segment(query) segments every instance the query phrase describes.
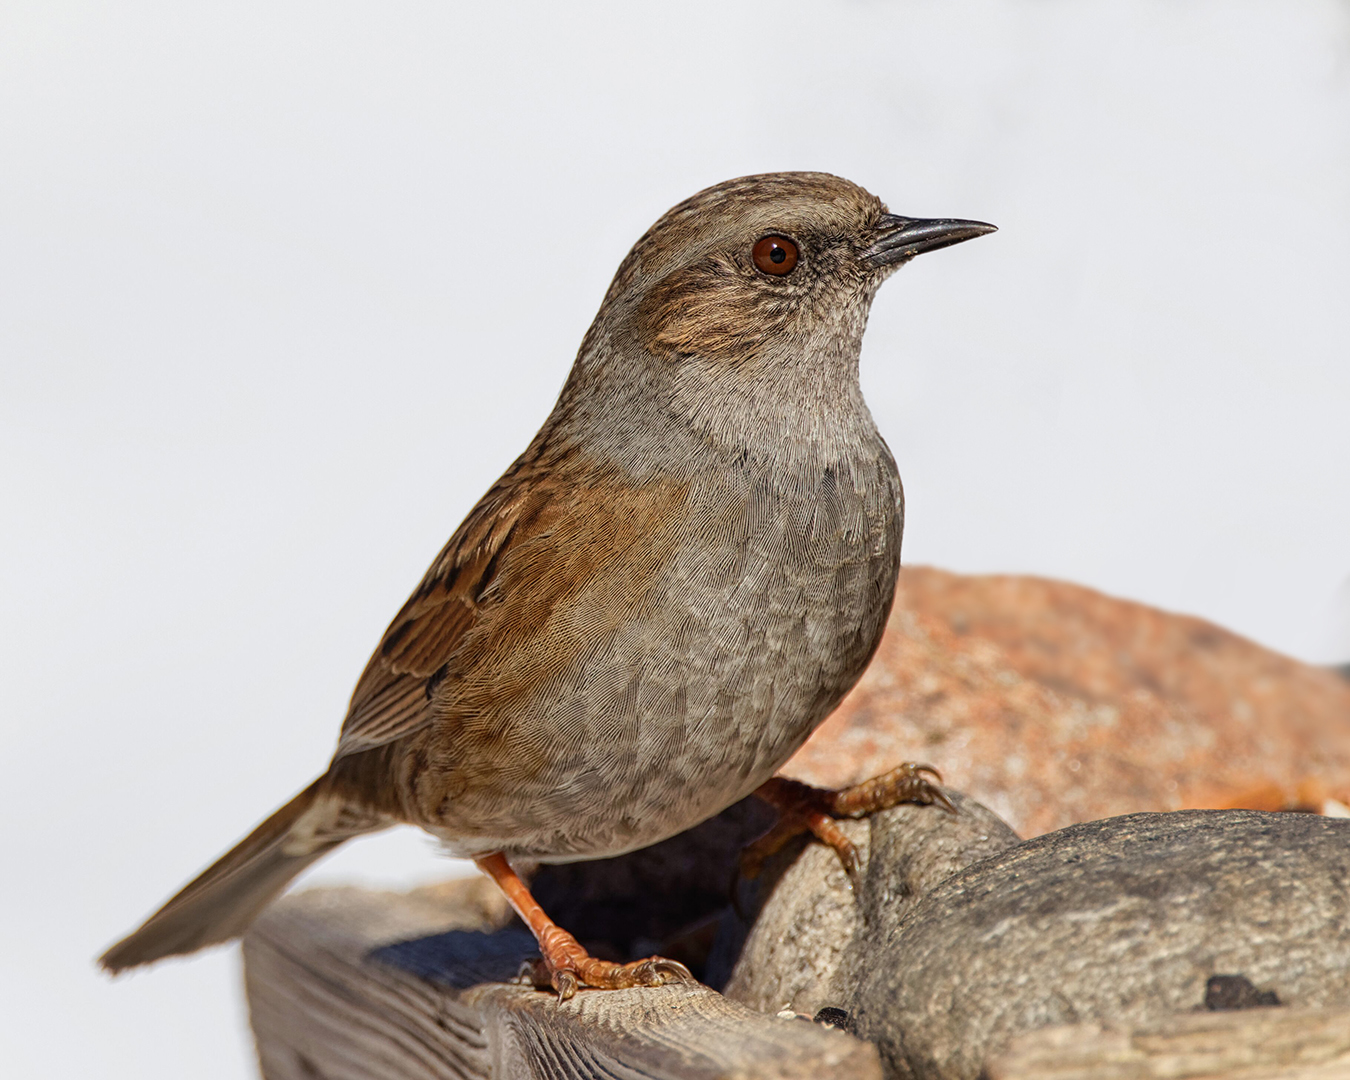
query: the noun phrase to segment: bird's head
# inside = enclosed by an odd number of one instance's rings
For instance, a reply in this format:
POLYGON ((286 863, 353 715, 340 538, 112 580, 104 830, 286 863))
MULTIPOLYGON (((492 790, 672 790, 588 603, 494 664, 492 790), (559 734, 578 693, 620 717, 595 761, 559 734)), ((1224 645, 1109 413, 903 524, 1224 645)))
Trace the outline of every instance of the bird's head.
POLYGON ((666 397, 676 413, 692 413, 717 426, 773 417, 786 408, 828 409, 833 398, 857 388, 857 358, 871 303, 882 281, 913 256, 994 231, 994 226, 969 220, 908 218, 891 214, 879 199, 853 183, 823 172, 782 172, 744 177, 712 186, 670 209, 641 237, 620 266, 580 354, 572 382, 611 389, 617 381, 641 383, 645 393, 666 397))
POLYGON ((638 241, 618 273, 608 299, 630 308, 629 323, 638 340, 654 353, 673 358, 697 357, 732 362, 747 360, 778 343, 805 345, 820 332, 866 316, 868 305, 882 281, 913 256, 994 231, 993 226, 975 221, 907 218, 889 214, 883 202, 852 182, 824 173, 794 172, 744 177, 711 187, 671 209, 638 241))

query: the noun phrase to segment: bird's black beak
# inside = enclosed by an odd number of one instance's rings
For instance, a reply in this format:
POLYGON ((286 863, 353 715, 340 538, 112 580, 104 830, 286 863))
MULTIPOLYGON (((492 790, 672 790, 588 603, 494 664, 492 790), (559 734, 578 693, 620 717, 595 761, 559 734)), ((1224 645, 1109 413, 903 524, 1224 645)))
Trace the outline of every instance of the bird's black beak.
POLYGON ((997 230, 995 226, 978 221, 954 219, 920 219, 888 214, 882 216, 877 225, 874 241, 863 255, 864 261, 876 268, 896 265, 922 253, 953 245, 997 230))

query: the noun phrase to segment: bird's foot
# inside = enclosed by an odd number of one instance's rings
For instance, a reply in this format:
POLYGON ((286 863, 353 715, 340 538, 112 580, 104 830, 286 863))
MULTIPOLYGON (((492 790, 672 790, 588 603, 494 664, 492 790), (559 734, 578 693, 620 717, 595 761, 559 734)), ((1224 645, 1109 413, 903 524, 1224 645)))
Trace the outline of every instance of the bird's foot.
POLYGON ((941 775, 930 765, 905 763, 882 775, 842 789, 823 789, 783 777, 774 777, 757 789, 756 794, 780 811, 779 821, 769 832, 745 848, 740 859, 743 877, 756 877, 766 861, 795 836, 807 831, 835 850, 854 885, 858 884, 860 861, 857 849, 835 822, 840 819, 858 819, 903 803, 936 804, 953 813, 957 810, 939 786, 941 775))
POLYGON ((543 935, 540 940, 542 958, 526 962, 521 971, 521 978, 542 989, 550 988, 558 994, 559 1000, 568 1000, 582 987, 608 990, 635 987, 653 987, 675 982, 695 982, 688 968, 679 962, 656 956, 628 963, 619 963, 591 957, 570 933, 555 926, 556 933, 543 935))
POLYGON ((540 959, 526 962, 518 977, 540 988, 552 988, 562 1001, 572 998, 579 988, 620 989, 641 986, 658 986, 673 982, 695 982, 690 970, 679 962, 656 956, 625 964, 593 958, 573 935, 552 921, 541 908, 503 854, 499 852, 475 858, 476 864, 497 883, 514 909, 534 935, 542 953, 540 959))

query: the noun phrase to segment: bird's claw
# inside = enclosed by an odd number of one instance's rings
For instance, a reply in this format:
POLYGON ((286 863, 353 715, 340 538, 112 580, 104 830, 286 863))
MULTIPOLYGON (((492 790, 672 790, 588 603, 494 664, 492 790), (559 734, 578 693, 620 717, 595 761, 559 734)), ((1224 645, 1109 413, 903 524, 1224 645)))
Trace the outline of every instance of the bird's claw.
POLYGON ((692 983, 696 981, 690 971, 683 963, 658 956, 654 956, 638 963, 637 971, 642 979, 641 985, 650 986, 658 986, 670 983, 692 983))
POLYGON ((517 981, 541 989, 552 989, 560 1001, 570 1000, 581 988, 604 989, 623 989, 633 987, 657 987, 671 983, 696 981, 689 969, 680 962, 657 956, 622 964, 586 956, 575 960, 566 960, 552 968, 546 959, 537 958, 523 962, 517 981))
POLYGON ((881 775, 843 789, 827 792, 827 812, 834 817, 860 818, 905 803, 924 805, 938 805, 949 812, 956 813, 956 807, 940 786, 941 774, 935 767, 921 763, 905 763, 881 775))
POLYGON ((957 813, 956 806, 940 787, 941 775, 933 766, 920 763, 905 763, 882 775, 852 786, 836 790, 823 789, 785 778, 773 778, 758 789, 756 793, 780 811, 780 819, 772 830, 742 851, 741 873, 748 878, 756 876, 767 858, 778 851, 794 836, 807 831, 837 852, 855 892, 861 880, 861 860, 858 850, 838 826, 839 819, 859 819, 903 803, 940 806, 949 813, 957 813))

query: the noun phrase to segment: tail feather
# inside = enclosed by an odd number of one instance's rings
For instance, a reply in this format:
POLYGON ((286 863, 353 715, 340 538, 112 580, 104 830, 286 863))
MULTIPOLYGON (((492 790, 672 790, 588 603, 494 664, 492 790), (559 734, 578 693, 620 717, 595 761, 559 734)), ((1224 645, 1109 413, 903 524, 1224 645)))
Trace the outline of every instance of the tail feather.
POLYGON ((169 956, 184 954, 241 936, 261 910, 303 870, 351 836, 381 827, 383 823, 367 816, 359 825, 337 807, 325 806, 325 778, 320 778, 263 822, 243 840, 179 892, 137 930, 107 950, 99 961, 104 970, 115 973, 169 956), (348 819, 345 828, 332 829, 338 816, 348 819))

